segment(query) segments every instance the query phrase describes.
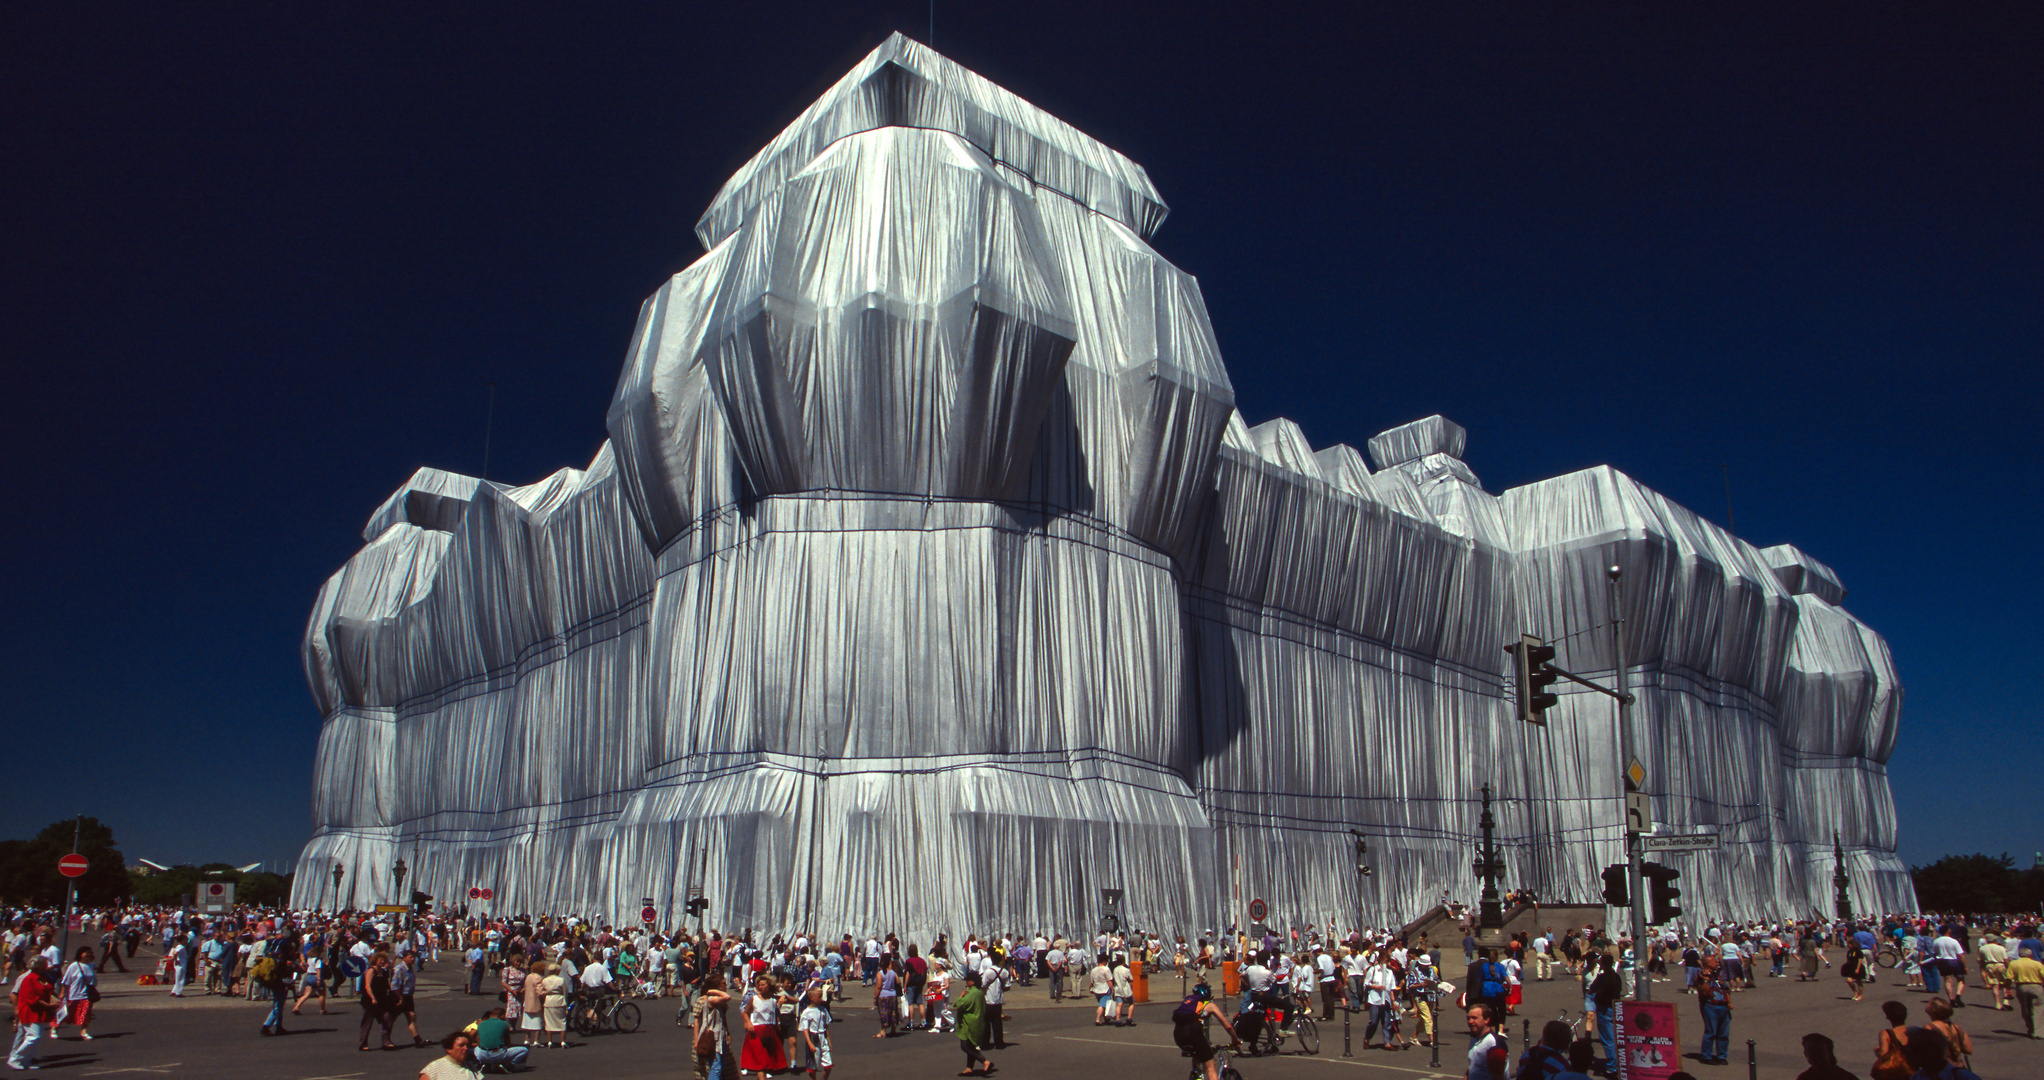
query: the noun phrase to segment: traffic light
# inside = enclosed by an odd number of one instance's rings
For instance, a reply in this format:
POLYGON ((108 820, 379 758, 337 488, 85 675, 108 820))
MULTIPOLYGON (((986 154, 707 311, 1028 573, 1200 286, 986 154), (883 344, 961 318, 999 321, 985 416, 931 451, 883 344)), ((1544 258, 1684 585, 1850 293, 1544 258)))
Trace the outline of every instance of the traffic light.
POLYGON ((1682 894, 1672 885, 1680 873, 1673 868, 1652 862, 1644 862, 1643 873, 1648 885, 1650 904, 1650 922, 1659 925, 1670 923, 1682 914, 1682 909, 1673 901, 1682 894))
POLYGON ((1544 712, 1558 703, 1558 696, 1548 690, 1559 677, 1550 666, 1556 655, 1554 647, 1543 643, 1541 639, 1531 634, 1524 634, 1519 642, 1507 645, 1504 649, 1514 657, 1514 682, 1518 705, 1519 719, 1523 722, 1545 726, 1544 712))
POLYGON ((414 913, 418 915, 430 915, 433 902, 433 896, 414 889, 412 896, 412 908, 414 913))
POLYGON ((709 905, 707 899, 701 896, 689 898, 684 908, 690 916, 701 917, 706 911, 709 905))
POLYGON ((1620 863, 1608 866, 1601 872, 1604 884, 1603 897, 1608 907, 1625 908, 1631 906, 1628 884, 1628 865, 1620 863))

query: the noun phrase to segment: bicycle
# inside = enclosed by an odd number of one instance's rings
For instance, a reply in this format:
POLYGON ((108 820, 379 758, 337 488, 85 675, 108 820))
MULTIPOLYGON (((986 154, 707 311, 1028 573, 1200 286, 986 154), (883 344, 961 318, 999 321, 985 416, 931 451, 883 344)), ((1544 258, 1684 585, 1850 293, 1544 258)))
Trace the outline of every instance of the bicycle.
MULTIPOLYGON (((1243 1080, 1242 1074, 1232 1066, 1229 1060, 1230 1046, 1215 1046, 1215 1062, 1220 1080, 1243 1080)), ((1188 1080, 1205 1080, 1205 1075, 1200 1063, 1194 1060, 1191 1065, 1188 1080)), ((1181 1055, 1189 1058, 1193 1056, 1192 1051, 1181 1048, 1181 1055)), ((1202 1020, 1203 1026, 1211 1025, 1211 1020, 1202 1020)))
POLYGON ((1291 998, 1288 1003, 1264 1006, 1259 1028, 1251 1042, 1251 1056, 1273 1056, 1282 1053, 1285 1040, 1291 1036, 1296 1036, 1304 1053, 1315 1056, 1319 1053, 1320 1043, 1316 1023, 1310 1014, 1310 1006, 1302 1007, 1298 998, 1291 998), (1289 1031, 1284 1026, 1288 1020, 1291 1024, 1289 1031))
POLYGON ((1874 961, 1877 966, 1888 969, 1893 969, 1901 965, 1903 958, 1901 951, 1895 946, 1891 944, 1882 944, 1875 952, 1874 961))
POLYGON ((579 1000, 571 1006, 568 1021, 570 1027, 585 1037, 608 1031, 630 1034, 638 1030, 642 1017, 638 1006, 619 994, 607 993, 592 999, 579 1000))

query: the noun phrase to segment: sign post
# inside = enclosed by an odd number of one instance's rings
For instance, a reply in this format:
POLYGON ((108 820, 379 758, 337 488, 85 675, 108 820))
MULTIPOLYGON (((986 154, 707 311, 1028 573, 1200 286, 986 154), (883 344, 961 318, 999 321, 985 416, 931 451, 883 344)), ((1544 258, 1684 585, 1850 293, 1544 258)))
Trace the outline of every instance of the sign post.
POLYGON ((68 879, 64 916, 65 926, 60 952, 61 957, 70 955, 68 941, 72 915, 75 905, 76 879, 84 874, 89 867, 89 862, 85 856, 77 853, 79 834, 82 829, 82 815, 74 826, 74 847, 73 852, 60 858, 58 865, 59 872, 68 879))
POLYGON ((1685 852, 1717 850, 1720 846, 1720 834, 1715 832, 1698 834, 1650 836, 1644 837, 1644 847, 1647 852, 1685 852))
POLYGON ((1673 1002, 1631 1001, 1621 999, 1615 1004, 1616 1018, 1619 1080, 1667 1080, 1681 1069, 1679 1023, 1673 1002))

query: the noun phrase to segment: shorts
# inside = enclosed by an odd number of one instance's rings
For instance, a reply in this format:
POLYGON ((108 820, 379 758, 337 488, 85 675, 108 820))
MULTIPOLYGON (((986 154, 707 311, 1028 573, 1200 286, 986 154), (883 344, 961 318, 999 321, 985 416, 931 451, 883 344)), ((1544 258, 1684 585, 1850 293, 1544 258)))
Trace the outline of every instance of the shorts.
POLYGON ((1104 1009, 1113 1009, 1117 1003, 1114 995, 1110 993, 1098 995, 1097 1000, 1098 1007, 1104 1009))
POLYGON ((1946 978, 1963 979, 1966 973, 1965 964, 1963 958, 1952 958, 1939 960, 1939 970, 1946 978))
POLYGON ((1203 1024, 1174 1024, 1173 1041, 1191 1057, 1196 1065, 1200 1065, 1215 1058, 1217 1052, 1208 1039, 1203 1024))

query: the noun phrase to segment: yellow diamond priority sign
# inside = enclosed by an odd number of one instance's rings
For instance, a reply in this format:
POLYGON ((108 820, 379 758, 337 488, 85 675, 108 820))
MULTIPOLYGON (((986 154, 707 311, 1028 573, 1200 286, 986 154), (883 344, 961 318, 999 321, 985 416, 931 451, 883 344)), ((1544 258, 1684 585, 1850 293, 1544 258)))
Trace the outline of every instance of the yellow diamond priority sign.
POLYGON ((1642 763, 1635 757, 1629 763, 1625 775, 1635 789, 1643 787, 1646 776, 1646 771, 1642 763))

